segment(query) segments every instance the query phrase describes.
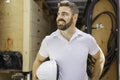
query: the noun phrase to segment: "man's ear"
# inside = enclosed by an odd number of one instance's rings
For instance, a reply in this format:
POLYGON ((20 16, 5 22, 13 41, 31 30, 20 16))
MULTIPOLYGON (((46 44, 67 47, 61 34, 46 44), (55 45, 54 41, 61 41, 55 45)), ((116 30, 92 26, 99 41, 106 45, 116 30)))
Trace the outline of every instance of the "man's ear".
POLYGON ((74 14, 75 18, 77 19, 78 18, 78 14, 74 14))
POLYGON ((74 15, 73 19, 75 23, 76 22, 78 18, 78 14, 74 14, 74 15))

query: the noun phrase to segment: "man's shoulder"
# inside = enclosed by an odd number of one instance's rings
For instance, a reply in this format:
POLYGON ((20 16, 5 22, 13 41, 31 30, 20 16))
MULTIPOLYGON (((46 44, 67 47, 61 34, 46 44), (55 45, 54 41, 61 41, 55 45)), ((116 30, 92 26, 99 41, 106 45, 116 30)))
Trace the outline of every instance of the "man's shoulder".
POLYGON ((57 34, 57 30, 53 32, 49 35, 45 36, 44 40, 52 40, 54 36, 55 37, 57 34))
POLYGON ((90 39, 94 38, 92 35, 87 33, 80 30, 79 29, 79 33, 85 38, 90 39))
POLYGON ((81 30, 77 29, 77 32, 81 35, 85 37, 87 37, 91 36, 91 35, 81 30))

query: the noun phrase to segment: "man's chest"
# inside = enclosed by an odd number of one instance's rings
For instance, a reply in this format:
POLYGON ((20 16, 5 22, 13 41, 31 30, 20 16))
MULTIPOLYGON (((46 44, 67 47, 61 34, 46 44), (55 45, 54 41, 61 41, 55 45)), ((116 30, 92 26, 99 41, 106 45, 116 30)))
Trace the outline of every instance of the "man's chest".
POLYGON ((86 58, 88 55, 89 49, 88 48, 84 43, 80 42, 74 42, 70 43, 64 42, 55 42, 50 45, 49 46, 49 54, 51 58, 58 59, 64 59, 62 58, 67 59, 71 59, 75 58, 79 60, 82 58, 86 58))

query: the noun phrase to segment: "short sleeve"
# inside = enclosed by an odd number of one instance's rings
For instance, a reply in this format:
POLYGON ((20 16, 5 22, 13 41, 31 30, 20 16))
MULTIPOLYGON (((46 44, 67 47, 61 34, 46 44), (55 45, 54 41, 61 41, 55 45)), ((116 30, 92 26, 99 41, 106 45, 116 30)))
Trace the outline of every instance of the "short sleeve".
POLYGON ((94 55, 99 51, 99 47, 95 39, 91 36, 88 44, 89 48, 89 54, 94 55))
POLYGON ((48 51, 47 40, 48 39, 44 38, 41 44, 41 46, 39 50, 39 54, 44 57, 48 57, 48 51))

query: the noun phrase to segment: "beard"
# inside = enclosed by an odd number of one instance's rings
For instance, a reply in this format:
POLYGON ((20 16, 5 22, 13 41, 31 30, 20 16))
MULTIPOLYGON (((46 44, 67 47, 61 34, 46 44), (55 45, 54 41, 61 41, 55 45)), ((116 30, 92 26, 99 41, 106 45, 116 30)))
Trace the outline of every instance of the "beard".
POLYGON ((63 30, 64 31, 68 29, 72 24, 73 23, 73 19, 72 16, 70 20, 66 25, 66 21, 63 19, 59 19, 57 22, 57 26, 59 30, 63 30), (63 22, 60 24, 58 23, 63 22))

